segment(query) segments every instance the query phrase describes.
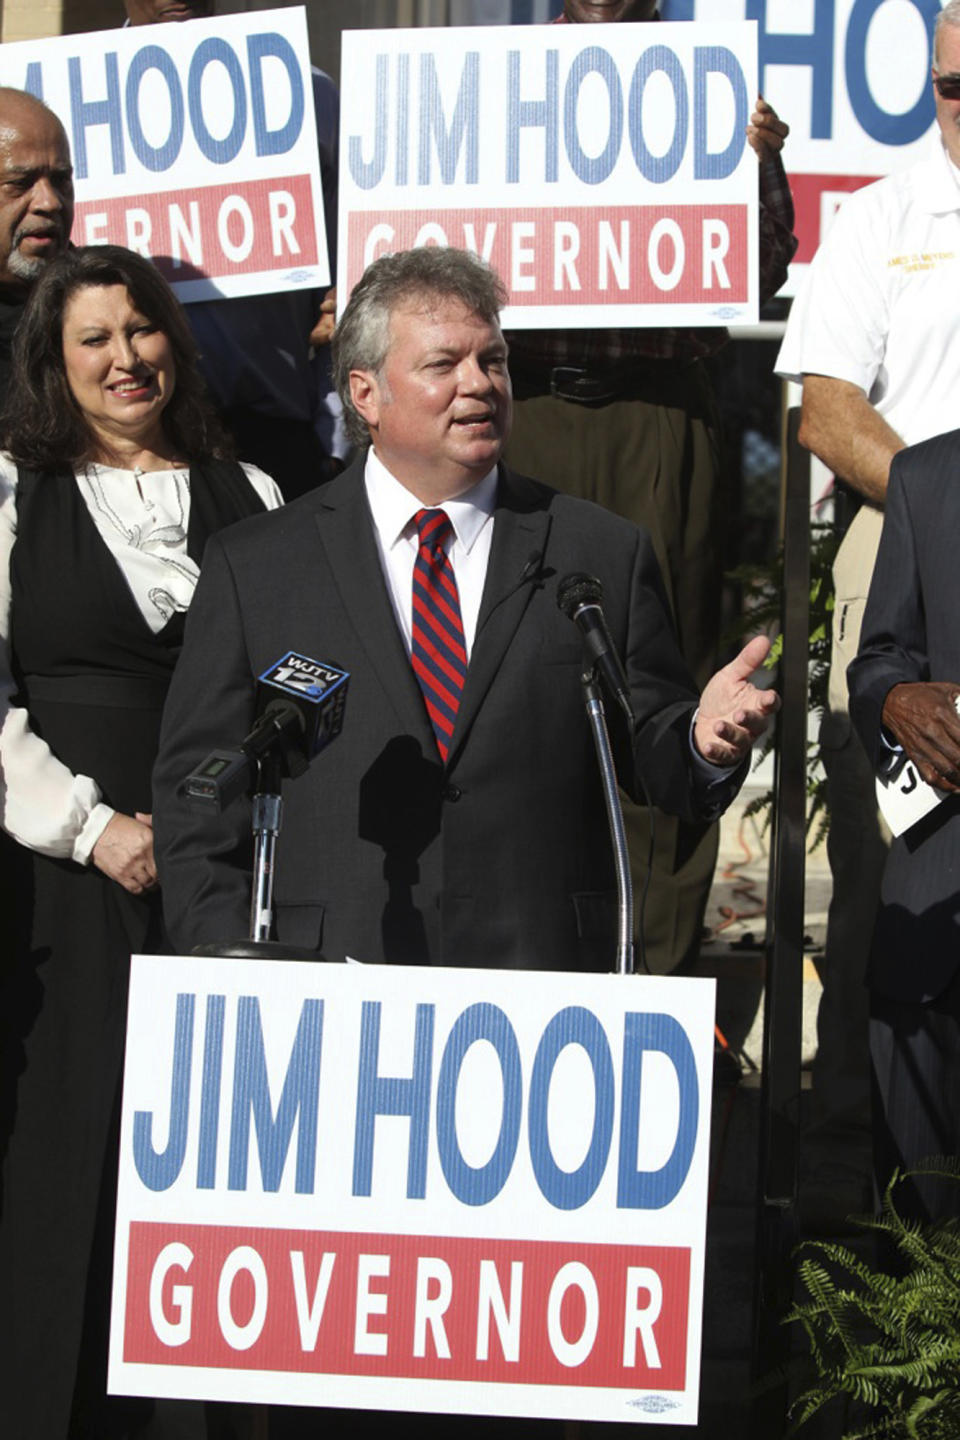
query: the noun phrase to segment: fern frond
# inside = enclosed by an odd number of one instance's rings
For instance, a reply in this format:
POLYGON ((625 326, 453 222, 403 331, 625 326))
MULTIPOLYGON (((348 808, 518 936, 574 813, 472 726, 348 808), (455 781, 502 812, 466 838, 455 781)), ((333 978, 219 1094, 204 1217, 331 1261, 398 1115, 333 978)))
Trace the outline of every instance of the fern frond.
MULTIPOLYGON (((903 1272, 893 1275, 872 1268, 851 1249, 839 1243, 807 1242, 798 1249, 797 1278, 807 1297, 794 1305, 786 1321, 801 1325, 817 1382, 797 1398, 790 1410, 798 1429, 830 1400, 845 1394, 873 1411, 862 1428, 846 1432, 843 1440, 957 1440, 960 1435, 960 1225, 953 1219, 926 1225, 903 1217, 897 1211, 894 1192, 906 1177, 894 1174, 886 1191, 880 1216, 861 1218, 861 1227, 889 1237, 903 1258, 903 1272)), ((960 1182, 960 1159, 936 1156, 914 1172, 960 1182)))

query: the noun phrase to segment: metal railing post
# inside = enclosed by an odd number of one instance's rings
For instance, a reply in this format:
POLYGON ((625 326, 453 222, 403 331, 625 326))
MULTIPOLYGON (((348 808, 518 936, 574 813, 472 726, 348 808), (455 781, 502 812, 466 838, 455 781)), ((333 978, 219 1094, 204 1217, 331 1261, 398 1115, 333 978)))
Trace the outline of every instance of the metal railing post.
MULTIPOLYGON (((782 501, 784 570, 782 604, 783 656, 781 666, 782 708, 778 719, 767 928, 756 1240, 752 1371, 755 1382, 769 1380, 790 1358, 791 1333, 780 1324, 793 1299, 799 1161, 803 962, 810 557, 810 460, 798 442, 799 410, 787 413, 784 486, 782 501)), ((753 1404, 753 1434, 774 1440, 785 1430, 788 1390, 786 1378, 761 1390, 753 1404)))

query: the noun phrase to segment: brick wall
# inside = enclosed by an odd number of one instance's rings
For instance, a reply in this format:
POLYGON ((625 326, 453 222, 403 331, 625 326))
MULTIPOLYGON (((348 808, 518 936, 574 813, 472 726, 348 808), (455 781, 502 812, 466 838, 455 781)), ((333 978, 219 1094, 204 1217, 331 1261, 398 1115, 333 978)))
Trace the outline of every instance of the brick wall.
POLYGON ((119 27, 125 18, 122 0, 0 0, 0 39, 5 42, 92 31, 119 27))
POLYGON ((62 33, 62 18, 63 0, 3 0, 0 12, 0 38, 5 42, 48 37, 62 33))
MULTIPOLYGON (((339 71, 339 40, 342 27, 365 28, 447 23, 449 16, 448 0, 219 0, 215 7, 220 13, 272 8, 289 4, 306 3, 313 61, 337 78, 339 71)), ((0 40, 6 42, 115 28, 124 22, 123 0, 0 0, 0 40)))

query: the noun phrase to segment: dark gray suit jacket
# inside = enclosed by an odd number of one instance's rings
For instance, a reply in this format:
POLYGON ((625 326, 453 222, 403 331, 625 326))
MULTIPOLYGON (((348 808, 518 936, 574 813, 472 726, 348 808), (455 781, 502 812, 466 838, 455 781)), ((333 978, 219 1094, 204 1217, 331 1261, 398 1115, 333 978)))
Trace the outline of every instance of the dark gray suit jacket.
MULTIPOLYGON (((254 678, 291 649, 351 672, 342 736, 318 756, 305 776, 287 784, 276 880, 276 929, 282 942, 322 948, 326 958, 554 969, 612 968, 615 942, 615 881, 599 776, 580 691, 580 635, 556 605, 557 582, 571 571, 587 571, 603 580, 607 618, 627 671, 639 722, 634 751, 655 803, 689 817, 718 814, 742 777, 705 792, 691 774, 688 726, 697 697, 674 641, 651 543, 645 533, 609 513, 501 469, 491 552, 473 651, 448 763, 442 766, 381 571, 359 463, 333 482, 279 511, 233 527, 211 540, 187 625, 186 645, 170 691, 155 778, 155 830, 168 927, 179 949, 246 935, 249 893, 249 806, 239 801, 220 817, 190 807, 177 793, 183 779, 216 745, 235 744, 253 724, 254 678)), ((622 783, 636 791, 630 738, 608 706, 622 783)))
MULTIPOLYGON (((899 682, 960 681, 960 430, 915 445, 897 455, 892 465, 881 545, 869 593, 858 655, 848 669, 851 715, 876 770, 889 769, 889 751, 881 744, 882 712, 887 692, 899 682)), ((893 1000, 928 1001, 943 992, 960 965, 960 800, 950 799, 893 842, 885 870, 869 970, 870 985, 893 1000)))

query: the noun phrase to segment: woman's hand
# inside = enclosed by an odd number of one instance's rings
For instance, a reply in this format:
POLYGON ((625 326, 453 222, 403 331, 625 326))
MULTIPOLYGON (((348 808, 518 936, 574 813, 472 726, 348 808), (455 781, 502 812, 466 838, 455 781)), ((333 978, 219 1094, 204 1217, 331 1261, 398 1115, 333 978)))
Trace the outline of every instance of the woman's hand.
POLYGON ((158 882, 153 850, 152 816, 138 811, 133 817, 118 812, 111 818, 92 851, 91 860, 103 873, 133 894, 137 895, 156 888, 158 882))

